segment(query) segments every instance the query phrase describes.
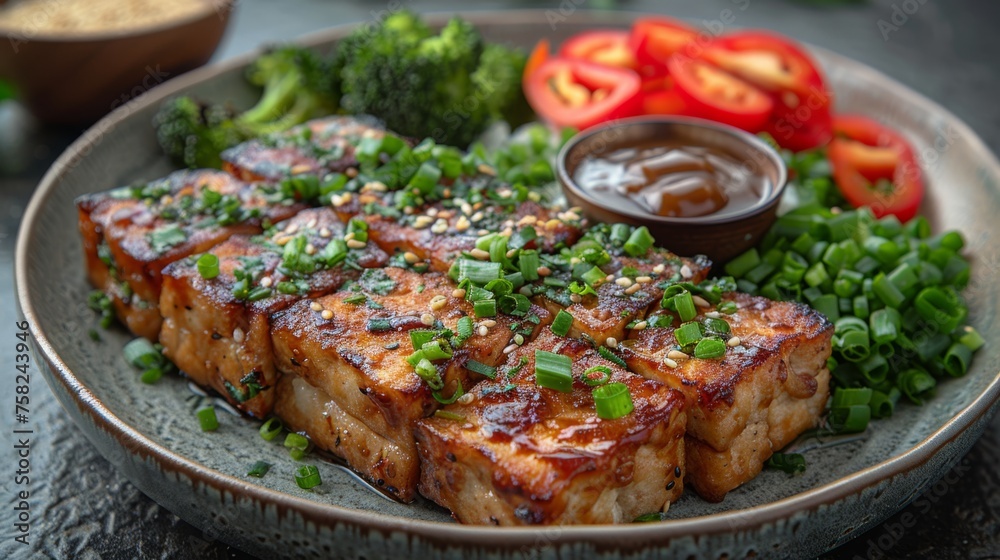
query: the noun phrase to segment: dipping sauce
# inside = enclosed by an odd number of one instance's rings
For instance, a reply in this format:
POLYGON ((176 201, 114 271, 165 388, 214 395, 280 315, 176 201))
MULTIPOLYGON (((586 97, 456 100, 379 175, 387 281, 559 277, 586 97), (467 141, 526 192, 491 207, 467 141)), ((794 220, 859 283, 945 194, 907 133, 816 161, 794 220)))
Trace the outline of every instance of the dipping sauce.
POLYGON ((214 6, 220 6, 220 0, 12 0, 0 7, 0 30, 12 31, 28 39, 37 34, 89 35, 139 28, 181 20, 206 11, 214 6))
POLYGON ((622 211, 639 210, 664 217, 694 217, 737 212, 758 204, 772 189, 771 182, 764 176, 750 172, 741 160, 719 149, 657 141, 652 141, 618 149, 596 156, 589 156, 577 167, 573 178, 580 188, 595 195, 610 208, 622 211))

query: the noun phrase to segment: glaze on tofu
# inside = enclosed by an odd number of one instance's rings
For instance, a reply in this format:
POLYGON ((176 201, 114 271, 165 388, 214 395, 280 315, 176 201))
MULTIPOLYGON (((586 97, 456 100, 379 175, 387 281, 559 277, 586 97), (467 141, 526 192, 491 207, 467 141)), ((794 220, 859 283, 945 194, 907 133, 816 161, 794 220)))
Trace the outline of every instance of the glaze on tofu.
POLYGON ((448 508, 461 523, 504 525, 556 525, 630 522, 640 515, 664 510, 681 495, 685 460, 684 437, 686 419, 683 394, 627 371, 604 359, 587 342, 546 332, 512 353, 496 379, 479 383, 472 392, 471 402, 448 405, 445 416, 426 418, 417 424, 417 446, 421 460, 421 494, 448 508), (629 387, 635 411, 618 419, 606 420, 597 417, 591 388, 580 379, 591 366, 603 366, 611 370, 610 382, 622 383, 629 387), (565 393, 535 384, 535 354, 538 349, 571 357, 574 380, 571 392, 565 393))

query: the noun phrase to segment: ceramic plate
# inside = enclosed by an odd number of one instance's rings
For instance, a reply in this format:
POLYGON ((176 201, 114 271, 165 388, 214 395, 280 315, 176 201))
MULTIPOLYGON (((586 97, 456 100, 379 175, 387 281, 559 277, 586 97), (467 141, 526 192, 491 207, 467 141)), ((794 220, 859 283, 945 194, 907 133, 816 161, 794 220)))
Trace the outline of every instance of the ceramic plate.
MULTIPOLYGON (((257 434, 257 423, 234 415, 223 415, 218 432, 202 434, 192 413, 207 397, 197 394, 179 377, 166 378, 154 386, 144 386, 120 354, 128 334, 112 329, 97 344, 87 336, 96 319, 85 303, 90 288, 85 279, 73 201, 78 195, 166 175, 172 168, 157 146, 149 121, 162 100, 181 91, 212 99, 250 105, 255 95, 240 75, 249 58, 241 58, 172 80, 105 118, 65 152, 45 177, 26 212, 17 247, 16 264, 19 303, 31 327, 48 382, 66 410, 103 454, 145 493, 209 535, 261 556, 416 557, 622 557, 641 552, 688 557, 812 556, 842 543, 896 512, 946 472, 971 447, 991 418, 1000 392, 1000 345, 988 344, 978 355, 967 377, 942 383, 936 398, 924 407, 901 406, 893 418, 876 423, 867 439, 806 452, 809 468, 801 477, 768 470, 718 504, 705 503, 690 492, 671 508, 669 522, 612 526, 513 528, 462 526, 452 522, 447 512, 424 501, 403 506, 365 488, 349 471, 312 455, 306 462, 318 465, 324 481, 319 492, 300 491, 292 477, 295 466, 279 442, 266 443, 257 434), (246 477, 248 466, 261 458, 275 465, 263 480, 246 477)), ((999 294, 988 287, 1000 253, 993 225, 1000 212, 1000 165, 974 133, 945 109, 863 65, 825 51, 815 51, 833 83, 839 110, 866 113, 889 123, 909 137, 921 155, 930 188, 924 211, 937 229, 956 228, 964 231, 975 259, 973 279, 967 293, 972 323, 981 333, 994 333, 999 294)), ((593 26, 627 26, 631 16, 581 14, 551 30, 542 12, 467 13, 489 38, 530 47, 541 36, 563 38, 593 26)), ((325 48, 350 31, 346 26, 307 37, 306 43, 325 48)))

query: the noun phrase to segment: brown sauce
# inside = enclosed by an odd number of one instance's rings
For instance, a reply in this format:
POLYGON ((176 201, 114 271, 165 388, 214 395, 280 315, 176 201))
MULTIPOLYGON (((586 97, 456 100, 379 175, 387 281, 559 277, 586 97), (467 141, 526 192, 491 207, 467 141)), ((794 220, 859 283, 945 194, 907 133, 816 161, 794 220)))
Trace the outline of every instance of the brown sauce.
POLYGON ((591 193, 613 209, 627 211, 638 209, 653 214, 668 217, 695 217, 736 212, 757 205, 772 189, 768 179, 747 169, 743 161, 723 151, 706 147, 675 144, 653 141, 611 151, 604 155, 587 157, 574 172, 574 180, 582 189, 591 193))

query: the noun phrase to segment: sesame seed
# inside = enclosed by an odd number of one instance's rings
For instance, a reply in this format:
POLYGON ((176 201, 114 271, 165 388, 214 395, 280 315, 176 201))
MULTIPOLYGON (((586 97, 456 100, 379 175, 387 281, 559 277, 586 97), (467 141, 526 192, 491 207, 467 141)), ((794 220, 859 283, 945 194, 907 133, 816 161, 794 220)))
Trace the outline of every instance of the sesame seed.
POLYGON ((435 217, 437 216, 439 211, 438 208, 432 207, 426 211, 427 216, 435 217))
POLYGON ((287 226, 284 231, 287 234, 291 235, 295 234, 298 230, 300 226, 296 223, 292 223, 287 226))
POLYGON ((349 232, 345 235, 344 239, 345 241, 349 241, 353 239, 355 239, 356 233, 354 232, 349 232))
POLYGON ((482 325, 486 326, 487 328, 491 328, 497 325, 497 321, 490 319, 489 319, 482 321, 482 325))
POLYGON ((669 357, 664 360, 664 364, 671 368, 677 368, 678 366, 677 362, 669 357))
POLYGON ((347 241, 347 247, 351 249, 362 249, 366 247, 367 243, 353 239, 347 241))
POLYGON ((472 206, 467 202, 464 202, 460 204, 460 208, 463 214, 467 216, 472 214, 473 212, 472 206))
POLYGON ((741 341, 740 337, 736 336, 732 336, 727 342, 727 346, 731 347, 735 347, 741 345, 741 341))
POLYGON ((459 299, 465 298, 466 294, 466 290, 461 288, 455 288, 452 293, 452 297, 459 299))
POLYGON ((315 301, 314 301, 310 303, 310 308, 314 311, 318 312, 322 310, 322 305, 315 301))
POLYGON ((446 232, 448 228, 448 223, 443 220, 439 220, 431 227, 431 231, 436 234, 440 234, 446 232))
POLYGON ((470 219, 473 223, 477 223, 482 220, 485 216, 483 212, 479 211, 480 212, 475 212, 470 218, 470 219))
POLYGON ((554 230, 559 227, 563 223, 559 220, 554 218, 547 221, 545 225, 546 229, 550 230, 554 230))
POLYGON ((604 279, 605 282, 609 282, 614 280, 614 275, 610 274, 608 274, 604 279))
POLYGON ((640 321, 634 325, 633 330, 642 330, 646 329, 648 325, 647 321, 640 321))
POLYGON ((327 238, 331 237, 332 233, 331 232, 328 228, 324 227, 319 231, 320 238, 327 238))
POLYGON ((516 334, 514 338, 514 343, 520 346, 524 343, 524 336, 521 334, 516 334))
POLYGON ((299 164, 290 168, 290 174, 296 175, 308 172, 311 170, 311 166, 308 164, 299 164))
POLYGON ((503 187, 505 188, 501 188, 496 191, 497 195, 503 198, 508 198, 512 196, 513 195, 513 191, 509 188, 503 187))
POLYGON ((677 350, 672 350, 667 353, 667 358, 675 360, 684 360, 689 358, 689 355, 681 351, 677 350))
POLYGON ((435 318, 432 314, 428 313, 423 313, 420 318, 422 323, 428 326, 432 326, 435 322, 435 318))
POLYGON ((578 257, 571 257, 570 262, 571 265, 576 265, 581 263, 582 261, 583 260, 578 257))
POLYGON ((267 277, 262 278, 260 282, 261 286, 267 288, 271 287, 273 283, 273 281, 271 277, 267 276, 267 277))
POLYGON ((665 265, 663 264, 658 264, 653 268, 653 272, 656 274, 662 274, 665 269, 665 265))
POLYGON ((406 215, 411 215, 416 211, 413 207, 408 205, 403 208, 403 213, 406 215))
POLYGON ((688 279, 692 277, 693 276, 693 272, 690 267, 686 264, 681 267, 680 272, 682 277, 686 279, 688 279))
POLYGON ((511 344, 509 345, 503 349, 503 354, 508 354, 512 352, 518 348, 518 344, 511 344))
POLYGON ((305 250, 306 254, 310 255, 314 255, 317 251, 314 245, 310 243, 309 242, 306 246, 305 250))
POLYGON ((443 198, 447 199, 451 197, 452 195, 452 190, 449 188, 445 188, 442 193, 443 197, 443 198))
POLYGON ((238 327, 233 330, 233 340, 239 344, 243 342, 245 338, 244 331, 238 327))
POLYGON ((428 216, 421 215, 416 217, 413 223, 413 227, 417 229, 422 229, 427 227, 433 223, 434 219, 428 216))
POLYGON ((527 193, 527 198, 532 201, 535 202, 540 202, 542 198, 540 193, 535 191, 531 191, 527 193))
POLYGON ((550 268, 546 266, 542 266, 538 268, 537 272, 539 276, 545 277, 550 276, 552 272, 550 268))
POLYGON ((721 316, 720 312, 715 311, 705 312, 705 316, 711 318, 720 318, 721 316))
POLYGON ((447 298, 442 295, 436 295, 431 299, 430 304, 431 309, 435 311, 441 310, 447 303, 447 298))
POLYGON ((639 276, 634 280, 638 283, 642 283, 643 284, 652 282, 652 278, 649 276, 639 276))
POLYGON ((457 221, 455 225, 455 229, 460 232, 466 231, 471 227, 471 223, 469 219, 465 216, 461 216, 457 221))
POLYGON ((478 329, 478 334, 481 336, 485 336, 488 334, 489 330, 485 325, 481 325, 478 329))
POLYGON ((414 252, 406 251, 403 256, 405 261, 409 264, 415 264, 421 260, 414 252))
POLYGON ((387 186, 383 183, 379 181, 374 181, 366 183, 362 188, 361 192, 383 192, 387 191, 387 186))
POLYGON ((571 302, 575 303, 579 303, 582 301, 582 297, 578 294, 571 294, 570 297, 571 302))
POLYGON ((292 237, 288 236, 282 234, 282 235, 275 236, 274 241, 277 245, 281 246, 285 245, 291 241, 292 237))
POLYGON ((625 290, 624 293, 627 295, 632 295, 639 291, 641 289, 641 285, 639 284, 634 284, 625 290))
POLYGON ((356 177, 358 173, 358 169, 354 167, 350 167, 345 170, 345 176, 346 174, 349 178, 353 178, 356 177))
POLYGON ((458 404, 466 405, 471 404, 476 398, 475 394, 471 393, 465 393, 457 399, 458 404))
POLYGON ((516 249, 510 249, 505 253, 506 258, 510 259, 514 257, 517 254, 518 250, 516 249))
POLYGON ((618 346, 618 342, 616 338, 614 337, 608 337, 605 342, 606 346, 610 347, 611 348, 617 348, 618 346))
POLYGON ((526 215, 519 220, 518 224, 519 226, 532 225, 537 222, 537 217, 533 215, 526 215))
POLYGON ((318 223, 318 220, 315 218, 313 218, 307 222, 306 227, 308 229, 314 229, 318 223))
POLYGON ((692 299, 695 305, 699 307, 706 308, 711 307, 710 303, 702 297, 697 295, 693 295, 692 299))
POLYGON ((632 280, 627 277, 620 277, 615 280, 615 284, 621 287, 628 287, 633 284, 632 280))
POLYGON ((321 312, 321 317, 325 320, 329 320, 333 318, 333 313, 330 309, 326 309, 321 312))
POLYGON ((481 173, 485 175, 496 176, 496 171, 493 167, 483 163, 477 166, 477 170, 481 173))
POLYGON ((470 256, 479 260, 489 260, 490 256, 489 252, 478 248, 474 248, 469 252, 470 256))

